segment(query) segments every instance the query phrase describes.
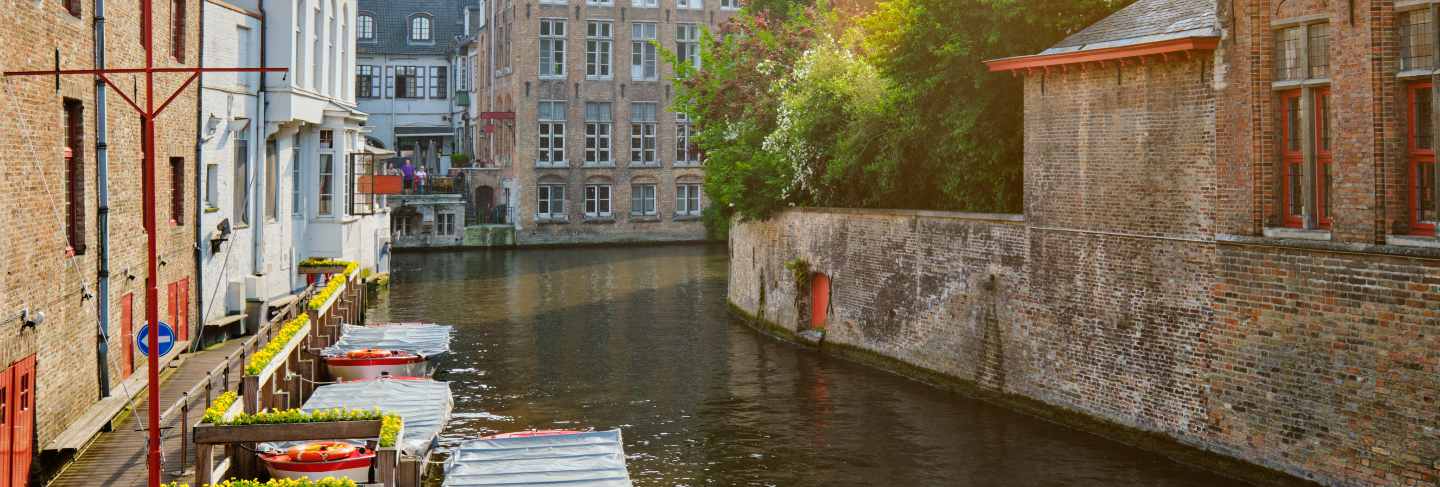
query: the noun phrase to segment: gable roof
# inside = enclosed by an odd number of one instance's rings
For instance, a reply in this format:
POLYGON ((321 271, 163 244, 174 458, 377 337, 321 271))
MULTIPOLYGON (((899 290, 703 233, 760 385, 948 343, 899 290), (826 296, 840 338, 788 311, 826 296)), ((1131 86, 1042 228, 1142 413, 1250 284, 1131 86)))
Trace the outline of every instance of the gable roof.
POLYGON ((475 6, 474 1, 450 0, 359 0, 358 7, 361 14, 373 15, 376 24, 375 41, 357 40, 357 54, 368 54, 445 55, 451 49, 453 39, 464 34, 464 6, 475 6), (432 43, 411 43, 408 39, 408 21, 416 13, 428 14, 431 18, 432 43))
POLYGON ((1132 4, 1070 36, 1054 46, 1036 55, 1014 57, 986 62, 993 72, 1065 64, 1071 64, 1202 49, 1214 49, 1220 34, 1215 0, 1137 0, 1132 4))

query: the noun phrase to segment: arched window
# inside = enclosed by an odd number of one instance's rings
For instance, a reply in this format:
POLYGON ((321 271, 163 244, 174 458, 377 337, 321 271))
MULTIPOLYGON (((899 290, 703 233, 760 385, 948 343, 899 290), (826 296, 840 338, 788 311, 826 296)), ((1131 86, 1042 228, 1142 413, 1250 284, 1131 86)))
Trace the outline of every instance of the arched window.
POLYGON ((414 41, 427 42, 432 40, 431 20, 430 16, 423 14, 417 14, 410 19, 410 33, 409 40, 414 41))
POLYGON ((362 13, 357 18, 356 26, 358 39, 363 40, 375 40, 375 20, 373 16, 367 13, 362 13))

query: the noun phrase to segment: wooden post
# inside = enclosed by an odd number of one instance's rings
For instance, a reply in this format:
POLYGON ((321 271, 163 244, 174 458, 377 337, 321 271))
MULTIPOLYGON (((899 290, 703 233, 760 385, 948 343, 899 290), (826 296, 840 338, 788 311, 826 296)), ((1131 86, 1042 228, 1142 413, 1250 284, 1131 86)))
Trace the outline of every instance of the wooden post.
MULTIPOLYGON (((394 448, 375 449, 376 453, 375 461, 376 467, 376 477, 380 484, 386 487, 397 487, 398 450, 394 448)), ((369 442, 373 448, 376 442, 369 442)))
POLYGON ((214 483, 216 479, 212 479, 212 474, 214 469, 213 454, 214 444, 197 444, 196 450, 195 467, 195 484, 201 486, 214 483))
MULTIPOLYGON (((241 398, 243 406, 243 411, 247 414, 256 414, 260 409, 260 398, 261 394, 259 376, 242 375, 241 382, 241 398)), ((237 475, 246 477, 253 476, 255 464, 255 456, 243 448, 231 448, 226 451, 231 454, 230 458, 233 472, 237 475)), ((255 445, 251 444, 246 446, 253 449, 255 445)))

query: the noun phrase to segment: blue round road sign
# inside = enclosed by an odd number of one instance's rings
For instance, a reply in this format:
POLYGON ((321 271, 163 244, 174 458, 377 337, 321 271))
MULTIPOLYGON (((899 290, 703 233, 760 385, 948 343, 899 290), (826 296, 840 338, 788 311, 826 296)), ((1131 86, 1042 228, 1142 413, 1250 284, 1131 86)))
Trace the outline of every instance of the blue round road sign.
MULTIPOLYGON (((160 356, 165 356, 171 353, 174 348, 176 340, 175 332, 172 326, 162 321, 161 320, 158 330, 158 343, 160 356)), ((148 323, 141 327, 136 337, 137 348, 142 355, 146 356, 150 356, 148 348, 148 323)))

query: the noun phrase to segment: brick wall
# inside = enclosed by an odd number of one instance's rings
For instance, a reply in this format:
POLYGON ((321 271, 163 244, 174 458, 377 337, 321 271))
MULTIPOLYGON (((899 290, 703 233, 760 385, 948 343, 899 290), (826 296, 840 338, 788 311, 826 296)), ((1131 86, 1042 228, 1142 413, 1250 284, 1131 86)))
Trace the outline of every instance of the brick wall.
MULTIPOLYGON (((97 400, 96 331, 96 299, 84 299, 85 293, 95 293, 98 267, 94 79, 86 75, 62 78, 58 94, 51 77, 6 78, 1 106, 8 115, 0 121, 0 142, 6 162, 0 172, 7 196, 7 210, 0 217, 0 269, 4 269, 0 297, 0 366, 34 353, 37 357, 36 446, 41 449, 97 400), (84 104, 85 254, 66 258, 62 108, 63 98, 78 99, 84 104), (35 330, 22 330, 13 314, 26 305, 47 315, 46 322, 35 330)), ((145 237, 141 220, 139 116, 110 89, 108 106, 109 147, 111 307, 108 323, 111 386, 122 380, 120 359, 127 345, 121 338, 119 298, 134 292, 136 331, 144 318, 145 237)), ((157 122, 156 168, 159 253, 163 263, 158 278, 160 316, 168 320, 166 286, 194 273, 194 189, 195 87, 191 87, 171 104, 157 122), (170 157, 184 157, 187 162, 181 225, 170 224, 170 157)), ((65 68, 92 68, 93 64, 93 2, 81 2, 81 17, 70 16, 59 2, 25 2, 12 5, 0 34, 0 44, 26 47, 5 50, 0 57, 6 69, 46 69, 53 66, 56 47, 65 68)), ((139 0, 107 1, 107 66, 144 66, 144 53, 139 47, 139 0)), ((170 56, 170 3, 156 2, 156 65, 181 65, 170 56)), ((198 55, 198 5, 188 10, 185 62, 192 66, 198 55)), ((182 75, 166 75, 158 78, 155 90, 163 96, 180 86, 182 75)), ((121 75, 113 78, 120 86, 145 85, 139 76, 121 75)), ((198 301, 191 278, 190 303, 198 301)), ((185 310, 195 324, 194 312, 185 310)))
MULTIPOLYGON (((807 328, 811 306, 784 265, 799 258, 833 279, 825 342, 853 347, 990 389, 1022 396, 1329 485, 1432 485, 1440 475, 1440 373, 1440 342, 1440 252, 1424 246, 1376 245, 1374 216, 1386 204, 1373 175, 1391 170, 1387 152, 1365 149, 1391 143, 1384 103, 1338 117, 1336 154, 1338 206, 1333 240, 1317 241, 1263 237, 1263 230, 1274 223, 1273 176, 1274 121, 1269 113, 1271 86, 1248 77, 1272 69, 1248 56, 1255 37, 1226 37, 1216 54, 1038 73, 1026 78, 1026 213, 1024 218, 898 211, 795 210, 768 221, 739 224, 732 234, 729 298, 740 309, 795 332, 807 328)), ((1367 76, 1337 93, 1336 107, 1370 102, 1379 85, 1367 76)), ((1337 76, 1355 69, 1365 57, 1341 46, 1335 54, 1337 76)), ((1268 25, 1269 19, 1244 3, 1235 17, 1268 25)), ((1296 7, 1338 8, 1334 2, 1295 2, 1296 7)))

